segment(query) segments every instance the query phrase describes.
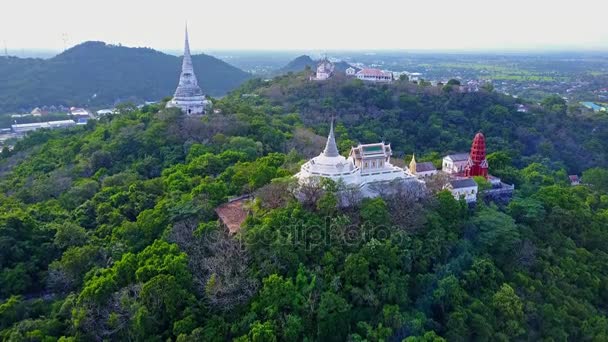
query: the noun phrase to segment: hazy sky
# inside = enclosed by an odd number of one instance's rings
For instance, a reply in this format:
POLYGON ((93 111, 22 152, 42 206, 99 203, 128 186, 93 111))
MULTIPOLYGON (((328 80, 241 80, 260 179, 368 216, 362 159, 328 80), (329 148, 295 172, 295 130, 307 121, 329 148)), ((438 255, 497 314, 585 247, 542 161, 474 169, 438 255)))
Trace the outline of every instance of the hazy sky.
POLYGON ((604 18, 608 8, 608 0, 393 0, 355 1, 333 0, 173 0, 169 1, 117 0, 0 0, 0 44, 6 43, 10 50, 32 48, 63 49, 65 33, 68 47, 87 40, 99 40, 131 46, 145 46, 157 49, 181 49, 184 23, 188 20, 192 50, 243 49, 314 49, 323 50, 346 49, 499 49, 504 50, 519 49, 568 48, 608 49, 608 24, 604 18))

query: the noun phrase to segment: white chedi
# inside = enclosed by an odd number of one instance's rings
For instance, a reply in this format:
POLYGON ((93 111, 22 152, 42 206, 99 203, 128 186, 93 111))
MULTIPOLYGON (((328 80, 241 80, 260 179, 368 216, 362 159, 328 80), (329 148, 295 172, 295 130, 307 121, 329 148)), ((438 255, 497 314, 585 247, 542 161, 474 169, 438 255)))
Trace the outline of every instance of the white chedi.
POLYGON ((186 27, 185 36, 185 44, 183 61, 182 66, 182 71, 180 75, 180 79, 173 98, 167 103, 167 108, 179 108, 185 113, 189 115, 203 114, 211 107, 211 102, 206 98, 198 84, 197 78, 194 71, 189 45, 188 32, 186 27))

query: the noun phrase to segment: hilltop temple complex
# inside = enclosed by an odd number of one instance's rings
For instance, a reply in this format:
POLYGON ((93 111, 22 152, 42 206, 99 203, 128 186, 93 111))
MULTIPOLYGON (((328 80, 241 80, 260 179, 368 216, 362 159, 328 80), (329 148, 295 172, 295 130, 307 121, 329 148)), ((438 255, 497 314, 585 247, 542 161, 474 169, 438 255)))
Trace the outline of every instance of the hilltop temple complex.
POLYGON ((167 108, 180 108, 185 114, 190 115, 204 114, 206 110, 208 110, 211 104, 206 98, 198 84, 197 78, 194 71, 190 50, 189 43, 188 31, 186 26, 185 37, 185 43, 182 70, 177 88, 173 97, 167 104, 167 108))
POLYGON ((514 186, 502 183, 500 179, 488 174, 489 165, 486 156, 485 138, 482 133, 477 133, 473 141, 470 154, 462 153, 450 155, 443 158, 442 170, 438 171, 431 162, 417 163, 414 155, 407 168, 401 168, 393 165, 390 161, 392 150, 390 144, 381 143, 363 144, 351 148, 348 158, 340 155, 336 144, 332 121, 325 148, 322 153, 302 165, 300 171, 296 175, 300 183, 315 177, 326 178, 342 182, 348 186, 359 188, 364 197, 374 197, 379 195, 376 187, 394 187, 397 181, 402 183, 423 184, 431 177, 441 173, 448 177, 443 188, 451 192, 456 199, 463 199, 468 203, 475 203, 480 192, 477 182, 472 178, 479 176, 486 178, 492 187, 482 191, 485 195, 497 197, 505 196, 509 198, 512 194, 514 186))

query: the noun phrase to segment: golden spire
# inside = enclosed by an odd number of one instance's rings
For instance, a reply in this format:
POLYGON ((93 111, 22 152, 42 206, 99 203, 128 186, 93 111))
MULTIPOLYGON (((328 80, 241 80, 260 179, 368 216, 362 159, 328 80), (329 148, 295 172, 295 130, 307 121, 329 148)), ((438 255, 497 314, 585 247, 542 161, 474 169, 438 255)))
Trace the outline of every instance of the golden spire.
POLYGON ((413 154, 409 166, 410 173, 415 174, 416 174, 416 165, 415 154, 413 154))

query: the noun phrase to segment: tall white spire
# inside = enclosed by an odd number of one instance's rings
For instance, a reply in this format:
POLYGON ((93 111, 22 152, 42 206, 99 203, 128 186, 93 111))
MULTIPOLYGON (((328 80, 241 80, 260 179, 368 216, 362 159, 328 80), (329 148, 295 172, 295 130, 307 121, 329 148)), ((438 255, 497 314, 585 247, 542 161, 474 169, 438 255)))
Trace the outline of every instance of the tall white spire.
POLYGON ((330 130, 327 141, 326 146, 323 152, 325 156, 330 157, 335 157, 339 156, 339 151, 338 151, 335 139, 334 133, 333 122, 333 118, 332 118, 330 126, 330 130))
POLYGON ((205 97, 199 85, 194 71, 190 49, 189 42, 188 28, 186 23, 185 30, 184 52, 181 75, 173 99, 167 103, 167 107, 177 107, 187 114, 200 114, 204 113, 206 109, 210 108, 210 102, 205 97))
POLYGON ((189 43, 188 28, 186 23, 185 30, 185 38, 184 53, 182 67, 182 72, 189 73, 193 74, 193 69, 192 60, 189 43))

